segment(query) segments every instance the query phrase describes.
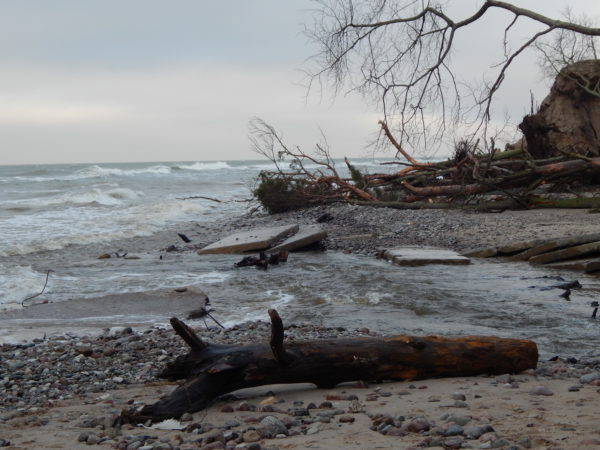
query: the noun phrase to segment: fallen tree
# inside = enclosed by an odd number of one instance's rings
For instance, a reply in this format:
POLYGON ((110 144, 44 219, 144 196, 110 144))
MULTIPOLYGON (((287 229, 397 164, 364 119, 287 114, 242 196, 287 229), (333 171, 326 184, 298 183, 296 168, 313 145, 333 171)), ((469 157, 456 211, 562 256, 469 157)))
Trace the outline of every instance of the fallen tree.
POLYGON ((381 116, 375 148, 395 150, 395 160, 390 162, 403 167, 393 173, 362 174, 346 160, 338 169, 324 141, 311 153, 285 143, 273 127, 259 120, 250 123, 251 138, 256 150, 275 163, 276 170, 263 172, 262 182, 254 193, 269 212, 283 211, 275 199, 287 210, 330 201, 348 200, 375 203, 382 202, 415 203, 427 208, 447 204, 456 207, 490 201, 490 196, 497 196, 518 208, 532 208, 541 203, 528 201, 532 195, 545 196, 544 205, 560 200, 580 187, 600 184, 600 61, 598 57, 600 30, 588 16, 567 15, 564 20, 554 19, 503 1, 486 0, 467 18, 452 19, 450 4, 434 1, 317 0, 313 25, 306 32, 319 49, 307 71, 309 87, 333 87, 335 92, 358 92, 377 103, 381 116), (506 125, 493 126, 494 100, 513 65, 530 47, 539 50, 545 72, 556 77, 550 93, 536 112, 532 96, 530 113, 518 125, 524 136, 518 146, 502 153, 495 145, 506 125), (506 15, 501 60, 491 65, 493 76, 481 82, 461 80, 450 56, 458 41, 454 38, 490 15, 492 10, 506 15), (432 154, 448 140, 441 139, 449 129, 465 137, 456 143, 454 156, 446 161, 432 163, 417 160, 415 154, 432 154), (516 23, 530 21, 539 25, 539 30, 515 40, 516 23), (284 161, 290 163, 289 169, 283 166, 284 161))
POLYGON ((271 321, 271 338, 269 343, 246 345, 220 345, 204 343, 187 325, 175 318, 171 319, 172 327, 190 348, 189 352, 168 365, 160 376, 172 380, 187 380, 170 394, 152 405, 144 406, 140 411, 123 411, 122 418, 126 421, 135 423, 177 418, 186 412, 194 412, 206 408, 222 395, 238 389, 273 384, 310 382, 321 388, 330 388, 341 382, 361 380, 371 381, 394 380, 411 380, 438 377, 467 376, 486 374, 516 373, 536 367, 538 356, 536 343, 528 340, 473 336, 459 337, 423 337, 397 336, 386 338, 363 338, 305 341, 284 343, 284 327, 276 310, 268 310, 271 321))
MULTIPOLYGON (((423 163, 406 154, 407 163, 398 160, 387 163, 401 165, 401 169, 393 173, 362 173, 345 158, 344 171, 338 170, 327 149, 319 147, 316 155, 311 156, 296 148, 290 151, 273 128, 260 121, 253 126, 256 133, 270 136, 270 146, 260 152, 275 163, 278 169, 261 173, 261 182, 255 192, 265 208, 271 212, 280 212, 284 210, 273 206, 273 197, 285 204, 286 209, 302 208, 311 204, 343 200, 375 205, 390 202, 402 204, 415 203, 414 208, 466 207, 485 210, 490 202, 504 201, 504 209, 550 207, 554 204, 558 207, 568 199, 571 207, 586 207, 596 199, 588 201, 573 190, 598 184, 600 169, 600 157, 590 156, 566 150, 550 157, 535 158, 529 153, 525 144, 503 152, 498 151, 490 154, 478 151, 477 146, 466 142, 457 143, 454 158, 434 163, 423 163), (282 162, 287 159, 290 169, 282 169, 282 162), (575 198, 565 199, 565 193, 575 198)), ((397 147, 400 155, 405 153, 387 129, 385 123, 380 124, 397 147)), ((600 98, 596 99, 600 107, 600 98)))

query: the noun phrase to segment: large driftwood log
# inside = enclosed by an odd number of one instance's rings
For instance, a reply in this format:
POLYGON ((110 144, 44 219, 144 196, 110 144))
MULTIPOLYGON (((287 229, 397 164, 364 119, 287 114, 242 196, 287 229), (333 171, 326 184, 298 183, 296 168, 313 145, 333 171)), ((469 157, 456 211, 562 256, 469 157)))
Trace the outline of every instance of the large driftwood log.
POLYGON ((176 318, 171 319, 173 328, 191 348, 190 353, 179 357, 165 369, 162 376, 171 380, 188 379, 168 396, 135 412, 124 412, 122 418, 131 422, 159 421, 169 418, 177 418, 186 412, 193 412, 206 408, 219 396, 238 389, 271 384, 311 382, 321 388, 330 388, 341 382, 360 380, 405 380, 485 374, 516 373, 536 367, 538 357, 537 346, 533 341, 492 337, 422 337, 398 336, 387 338, 363 338, 292 342, 284 345, 283 325, 276 311, 270 310, 272 333, 270 342, 245 346, 205 344, 190 328, 176 318))

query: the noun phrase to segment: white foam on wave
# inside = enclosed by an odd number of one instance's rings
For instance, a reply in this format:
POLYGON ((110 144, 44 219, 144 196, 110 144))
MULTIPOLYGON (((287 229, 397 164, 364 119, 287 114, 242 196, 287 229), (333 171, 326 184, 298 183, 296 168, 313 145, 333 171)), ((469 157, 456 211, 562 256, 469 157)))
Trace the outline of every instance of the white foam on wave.
POLYGON ((266 320, 265 309, 276 309, 280 314, 284 314, 286 305, 293 303, 296 299, 295 295, 278 290, 266 290, 264 302, 256 303, 240 304, 236 309, 229 312, 227 319, 221 322, 226 327, 230 327, 244 322, 262 320, 266 320))
POLYGON ((73 244, 90 244, 140 236, 147 236, 162 230, 167 224, 187 220, 193 220, 206 211, 206 207, 194 202, 167 200, 163 202, 150 203, 123 208, 106 208, 72 207, 56 211, 51 210, 38 213, 34 216, 14 216, 0 223, 0 233, 4 238, 0 244, 0 256, 22 255, 40 251, 57 250, 73 244), (27 233, 23 233, 22 229, 27 229, 27 233))
POLYGON ((66 192, 61 195, 52 197, 39 197, 5 201, 0 203, 4 205, 12 205, 31 208, 40 208, 61 205, 67 206, 72 205, 93 205, 114 206, 129 203, 145 195, 141 192, 125 188, 115 188, 104 190, 100 188, 93 188, 83 192, 66 192))
POLYGON ((160 164, 136 169, 124 169, 104 167, 94 165, 80 170, 76 173, 82 178, 117 176, 132 176, 142 174, 171 174, 171 168, 165 165, 160 164))
POLYGON ((171 174, 171 167, 161 164, 146 167, 127 169, 104 167, 97 165, 90 166, 80 169, 73 173, 63 175, 45 176, 16 176, 9 179, 18 181, 33 182, 64 181, 71 181, 92 178, 103 178, 117 176, 134 176, 142 174, 171 174))
POLYGON ((191 164, 187 165, 180 165, 174 166, 176 169, 185 170, 201 171, 212 170, 230 169, 232 168, 227 162, 219 161, 214 162, 195 162, 191 164))
POLYGON ((210 284, 214 283, 215 284, 221 283, 231 277, 231 274, 226 273, 222 272, 213 271, 201 274, 195 276, 196 280, 196 284, 200 282, 210 284))
MULTIPOLYGON (((34 270, 29 266, 11 266, 0 263, 0 305, 10 308, 19 307, 23 300, 42 291, 46 278, 45 273, 41 273, 34 270)), ((51 288, 52 281, 50 277, 45 292, 51 288)))

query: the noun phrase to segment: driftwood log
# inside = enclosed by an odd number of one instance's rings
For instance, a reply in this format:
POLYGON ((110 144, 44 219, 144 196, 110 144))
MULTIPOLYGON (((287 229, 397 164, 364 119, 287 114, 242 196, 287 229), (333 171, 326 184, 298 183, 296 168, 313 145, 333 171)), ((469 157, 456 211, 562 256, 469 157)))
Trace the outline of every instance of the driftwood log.
POLYGON ((128 422, 159 421, 204 409, 220 396, 238 389, 273 384, 310 382, 321 388, 331 388, 340 382, 355 381, 411 380, 428 378, 493 374, 516 373, 536 367, 538 358, 537 346, 533 341, 479 336, 453 337, 423 337, 397 336, 386 338, 362 338, 291 342, 284 345, 284 333, 282 321, 275 310, 269 310, 272 327, 271 342, 243 346, 206 344, 186 325, 175 317, 170 321, 176 333, 187 343, 191 350, 168 365, 160 376, 172 380, 187 379, 184 383, 167 396, 152 405, 144 406, 140 411, 123 411, 122 418, 128 422))

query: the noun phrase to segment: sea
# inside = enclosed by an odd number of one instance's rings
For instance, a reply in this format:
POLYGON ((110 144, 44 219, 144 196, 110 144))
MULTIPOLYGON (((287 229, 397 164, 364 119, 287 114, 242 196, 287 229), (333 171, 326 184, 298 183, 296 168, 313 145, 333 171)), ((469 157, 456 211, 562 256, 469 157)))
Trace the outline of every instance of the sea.
MULTIPOLYGON (((267 319, 266 310, 276 307, 285 322, 306 322, 346 328, 366 328, 382 334, 445 335, 491 335, 536 340, 543 357, 594 355, 600 353, 600 320, 591 319, 591 303, 600 296, 600 277, 520 264, 478 259, 468 266, 399 267, 371 256, 325 251, 294 253, 289 262, 266 272, 232 266, 240 257, 233 255, 199 255, 194 252, 165 252, 167 246, 181 243, 176 233, 189 233, 208 224, 237 219, 257 206, 251 195, 259 171, 274 168, 268 161, 218 161, 0 166, 0 343, 42 337, 52 332, 84 333, 99 332, 100 327, 137 326, 167 326, 171 313, 167 299, 163 311, 148 313, 132 294, 151 291, 169 292, 181 286, 205 292, 211 299, 212 315, 225 327, 251 320, 267 319), (39 307, 38 303, 88 309, 89 315, 79 313, 76 319, 63 312, 49 313, 46 317, 26 318, 14 312, 39 307), (563 291, 551 287, 562 280, 579 280, 583 288, 573 291, 569 302, 558 295, 563 291), (131 293, 130 301, 104 309, 102 296, 131 293), (102 253, 127 254, 136 258, 97 259, 102 253)), ((394 170, 371 158, 351 161, 364 172, 394 170)), ((209 318, 207 325, 216 326, 209 318)))

